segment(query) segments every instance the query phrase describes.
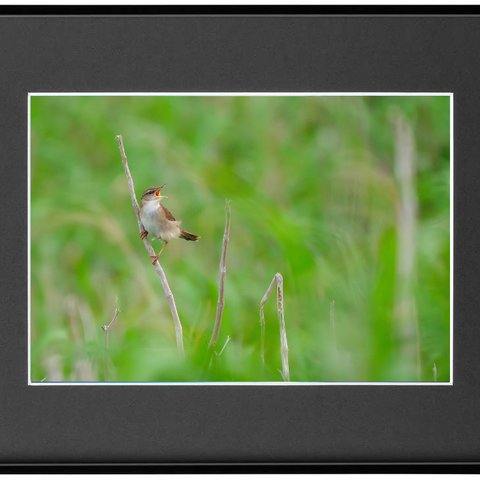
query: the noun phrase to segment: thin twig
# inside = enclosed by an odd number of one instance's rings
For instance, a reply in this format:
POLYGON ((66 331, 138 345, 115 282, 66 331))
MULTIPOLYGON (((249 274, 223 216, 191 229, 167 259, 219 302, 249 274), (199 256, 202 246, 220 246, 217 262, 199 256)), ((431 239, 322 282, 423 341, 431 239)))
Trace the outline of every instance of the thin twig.
POLYGON ((437 382, 438 380, 438 372, 437 367, 435 361, 433 364, 433 376, 434 382, 437 382))
POLYGON ((288 346, 284 314, 283 278, 280 273, 276 273, 271 282, 260 303, 260 315, 261 337, 261 355, 262 365, 265 366, 265 358, 264 345, 265 331, 264 306, 273 290, 275 283, 277 288, 277 311, 280 328, 280 337, 281 353, 282 369, 281 374, 284 381, 290 381, 288 354, 288 346))
POLYGON ((223 346, 220 351, 221 352, 217 352, 212 350, 209 351, 214 353, 214 355, 210 354, 208 358, 208 368, 210 369, 212 365, 214 358, 217 357, 221 356, 229 343, 231 339, 231 337, 229 336, 227 336, 226 340, 223 346))
MULTIPOLYGON (((153 265, 153 266, 162 284, 165 295, 170 308, 174 323, 176 336, 177 349, 182 355, 184 354, 183 337, 183 330, 177 310, 173 294, 169 286, 167 278, 163 269, 158 260, 153 265)), ((140 219, 140 210, 135 193, 133 180, 129 168, 121 134, 114 137, 118 145, 128 183, 132 204, 135 212, 140 234, 143 230, 143 226, 140 219)), ((152 258, 156 256, 155 252, 148 238, 142 240, 147 251, 152 258)))
POLYGON ((225 280, 227 268, 227 251, 230 235, 231 211, 230 202, 226 200, 225 207, 225 223, 221 256, 220 263, 220 270, 219 285, 217 306, 216 315, 214 326, 209 344, 209 348, 210 350, 214 348, 218 339, 220 332, 224 307, 224 298, 225 280))
POLYGON ((229 336, 227 336, 226 340, 220 352, 215 352, 217 356, 221 356, 229 343, 231 339, 231 337, 229 336))
POLYGON ((120 312, 118 308, 116 306, 114 314, 110 322, 107 324, 102 325, 101 327, 104 333, 104 379, 107 380, 108 360, 109 337, 109 331, 113 324, 117 318, 120 312))
POLYGON ((102 327, 101 327, 104 332, 105 336, 105 346, 108 351, 108 337, 109 331, 111 327, 117 318, 120 312, 120 311, 116 306, 115 310, 114 315, 110 322, 107 324, 102 325, 102 327))

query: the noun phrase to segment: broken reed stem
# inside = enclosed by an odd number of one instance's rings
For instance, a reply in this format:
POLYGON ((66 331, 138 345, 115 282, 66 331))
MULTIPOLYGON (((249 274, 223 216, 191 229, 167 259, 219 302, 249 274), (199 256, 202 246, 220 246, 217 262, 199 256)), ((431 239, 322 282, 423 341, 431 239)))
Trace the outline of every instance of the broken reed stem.
POLYGON ((120 312, 118 308, 116 306, 115 311, 112 320, 107 324, 102 325, 102 329, 104 333, 104 380, 108 379, 107 378, 108 362, 108 355, 109 341, 108 343, 109 335, 109 331, 111 327, 117 318, 120 312))
POLYGON ((276 273, 260 302, 260 315, 261 337, 261 361, 264 368, 265 362, 265 345, 264 347, 265 333, 264 306, 272 292, 276 283, 277 291, 277 312, 280 328, 280 335, 281 355, 282 369, 281 374, 284 381, 290 381, 288 354, 288 345, 284 315, 283 284, 283 278, 280 273, 276 273))
MULTIPOLYGON (((174 297, 167 280, 165 273, 158 260, 153 265, 162 285, 173 318, 176 336, 177 349, 180 354, 184 355, 183 336, 183 331, 181 322, 177 310, 174 297)), ((123 139, 121 135, 117 135, 115 139, 119 147, 123 165, 127 179, 129 189, 132 203, 137 220, 140 234, 143 228, 140 218, 140 210, 135 193, 133 179, 130 172, 126 155, 123 143, 123 139)), ((150 257, 155 257, 156 255, 154 250, 148 238, 142 240, 150 257)))
POLYGON ((210 350, 214 348, 217 342, 220 332, 224 307, 224 302, 225 280, 227 268, 227 252, 230 235, 231 215, 230 201, 226 201, 225 206, 225 223, 221 256, 220 261, 220 270, 219 285, 217 306, 216 315, 214 326, 209 344, 209 348, 210 350))

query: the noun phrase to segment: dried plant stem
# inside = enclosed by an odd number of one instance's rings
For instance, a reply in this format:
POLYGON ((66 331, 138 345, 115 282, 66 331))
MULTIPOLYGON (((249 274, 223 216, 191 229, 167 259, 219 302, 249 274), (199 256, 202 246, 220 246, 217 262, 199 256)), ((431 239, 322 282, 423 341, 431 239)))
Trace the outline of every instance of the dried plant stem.
POLYGON ((102 325, 102 329, 104 333, 104 379, 106 380, 107 379, 108 367, 108 359, 109 337, 109 331, 113 324, 117 318, 120 312, 118 308, 116 306, 115 311, 113 317, 109 323, 107 324, 102 325))
POLYGON ((227 269, 227 252, 230 235, 231 211, 230 202, 226 200, 225 207, 225 223, 221 256, 220 261, 220 270, 219 285, 217 306, 216 315, 214 326, 209 344, 209 350, 213 349, 217 343, 220 332, 224 307, 225 280, 227 269))
POLYGON ((435 382, 439 381, 438 380, 438 372, 437 367, 435 361, 433 364, 433 370, 432 368, 433 374, 434 383, 435 382))
POLYGON ((415 246, 417 203, 415 183, 416 172, 415 159, 415 147, 413 134, 410 126, 404 117, 399 113, 394 117, 395 137, 395 170, 399 192, 399 200, 397 208, 397 236, 398 240, 397 255, 397 286, 395 294, 395 317, 397 321, 399 334, 402 341, 402 352, 405 362, 410 362, 411 370, 415 372, 418 380, 421 378, 421 364, 419 330, 414 293, 415 271, 415 246))
MULTIPOLYGON (((175 328, 177 348, 182 355, 184 354, 183 337, 183 330, 177 310, 174 297, 167 280, 165 273, 158 260, 153 265, 163 287, 164 292, 172 314, 175 328)), ((136 198, 133 180, 128 166, 128 162, 123 143, 122 135, 117 135, 115 139, 118 144, 128 184, 132 203, 135 212, 140 234, 143 230, 143 226, 140 219, 140 208, 136 198)), ((155 257, 156 253, 147 237, 143 241, 145 247, 150 257, 155 257)))
POLYGON ((276 272, 260 303, 260 315, 261 337, 261 355, 262 365, 265 366, 265 346, 264 348, 265 330, 264 306, 272 292, 276 283, 277 297, 277 311, 280 328, 280 337, 281 353, 282 369, 281 374, 284 381, 290 381, 288 354, 288 346, 284 314, 283 280, 282 274, 276 272))

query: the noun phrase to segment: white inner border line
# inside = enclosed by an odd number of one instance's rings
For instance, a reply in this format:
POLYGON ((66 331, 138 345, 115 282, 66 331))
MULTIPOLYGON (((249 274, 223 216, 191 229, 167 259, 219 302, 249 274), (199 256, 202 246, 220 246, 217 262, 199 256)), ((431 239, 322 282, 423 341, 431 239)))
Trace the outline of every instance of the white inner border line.
POLYGON ((454 185, 453 181, 454 145, 453 131, 454 127, 454 94, 450 92, 134 92, 29 92, 27 102, 27 175, 27 191, 28 250, 27 254, 28 262, 28 308, 28 343, 27 354, 28 386, 35 386, 235 386, 239 387, 244 386, 435 386, 453 386, 453 279, 453 258, 454 240, 453 229, 454 185), (164 96, 193 96, 197 97, 220 96, 263 96, 342 97, 397 96, 445 96, 450 98, 450 382, 444 382, 281 382, 71 382, 67 381, 57 382, 31 382, 31 248, 31 105, 31 98, 35 96, 68 96, 72 97, 83 96, 101 97, 114 96, 124 97, 147 96, 159 97, 164 96))

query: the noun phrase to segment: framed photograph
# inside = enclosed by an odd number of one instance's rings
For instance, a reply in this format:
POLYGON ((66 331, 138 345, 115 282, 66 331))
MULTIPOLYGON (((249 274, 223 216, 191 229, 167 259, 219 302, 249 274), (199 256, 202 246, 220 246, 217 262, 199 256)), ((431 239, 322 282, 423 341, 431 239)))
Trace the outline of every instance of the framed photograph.
POLYGON ((477 469, 479 458, 477 383, 479 330, 476 324, 476 182, 477 70, 478 17, 449 10, 368 9, 362 14, 342 8, 227 8, 131 7, 121 15, 111 7, 55 7, 26 11, 8 8, 0 18, 2 37, 9 48, 2 51, 4 123, 0 130, 3 159, 3 325, 0 463, 2 470, 28 471, 357 471, 477 469))

